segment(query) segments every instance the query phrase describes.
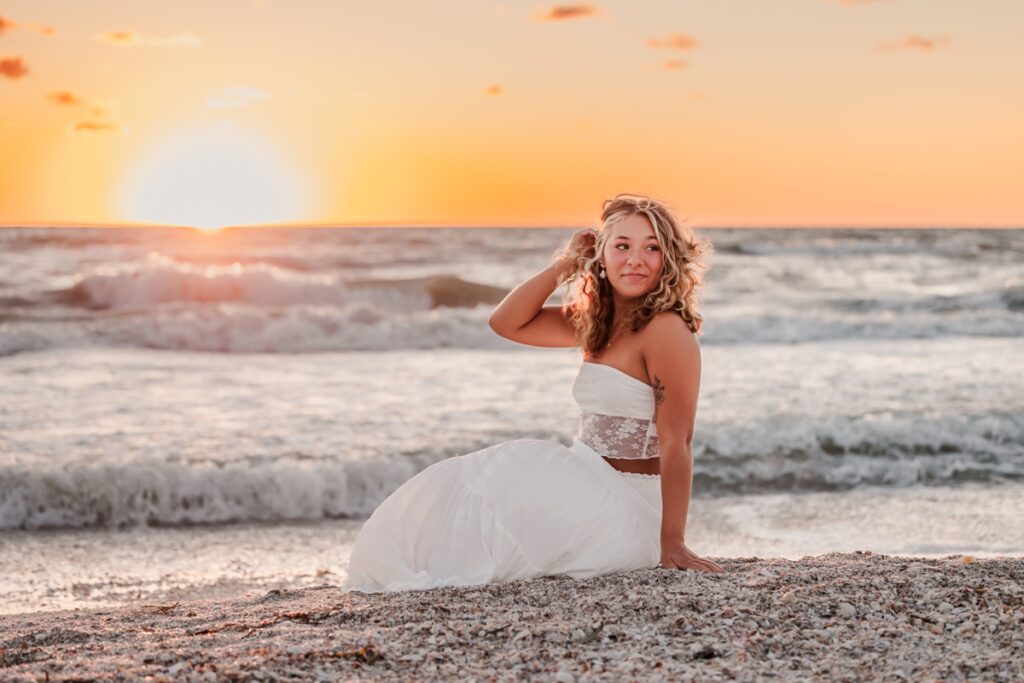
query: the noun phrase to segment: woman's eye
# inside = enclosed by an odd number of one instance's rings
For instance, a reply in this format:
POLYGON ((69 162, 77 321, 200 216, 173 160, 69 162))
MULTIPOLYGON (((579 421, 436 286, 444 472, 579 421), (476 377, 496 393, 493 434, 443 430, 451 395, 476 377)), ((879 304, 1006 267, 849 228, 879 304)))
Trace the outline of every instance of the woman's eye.
POLYGON ((658 251, 661 249, 657 246, 653 245, 648 248, 652 250, 653 251, 658 251))

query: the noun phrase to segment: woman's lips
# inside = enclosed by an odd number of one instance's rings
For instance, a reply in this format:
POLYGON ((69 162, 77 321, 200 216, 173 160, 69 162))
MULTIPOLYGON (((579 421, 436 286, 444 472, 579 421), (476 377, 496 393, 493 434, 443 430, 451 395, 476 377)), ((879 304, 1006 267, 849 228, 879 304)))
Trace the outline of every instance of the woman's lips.
POLYGON ((645 277, 644 275, 640 274, 625 274, 621 277, 635 279, 644 279, 645 277))

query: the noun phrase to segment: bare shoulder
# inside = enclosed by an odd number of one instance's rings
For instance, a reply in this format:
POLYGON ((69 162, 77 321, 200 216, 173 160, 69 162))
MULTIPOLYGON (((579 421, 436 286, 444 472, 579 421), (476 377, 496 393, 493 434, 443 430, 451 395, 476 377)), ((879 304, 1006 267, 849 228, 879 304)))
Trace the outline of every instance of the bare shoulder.
POLYGON ((695 349, 699 348, 697 337, 689 328, 679 313, 672 311, 663 311, 656 314, 643 329, 643 341, 645 349, 649 348, 653 350, 658 348, 695 349))
POLYGON ((645 363, 649 369, 653 367, 684 366, 700 362, 700 349, 696 335, 691 331, 679 313, 672 311, 663 311, 655 315, 642 331, 641 344, 645 363))

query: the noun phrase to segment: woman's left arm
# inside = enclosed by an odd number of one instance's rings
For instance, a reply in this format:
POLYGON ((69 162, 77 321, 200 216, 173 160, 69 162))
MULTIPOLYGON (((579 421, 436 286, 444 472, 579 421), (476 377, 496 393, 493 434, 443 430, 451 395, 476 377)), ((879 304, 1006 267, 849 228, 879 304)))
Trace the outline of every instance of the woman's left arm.
POLYGON ((679 314, 672 312, 658 313, 646 326, 643 347, 648 376, 654 389, 655 405, 654 419, 658 436, 662 494, 662 513, 661 538, 663 566, 700 569, 705 571, 722 572, 722 568, 714 562, 699 557, 685 547, 685 532, 692 487, 693 460, 691 446, 696 415, 701 373, 701 357, 698 341, 679 314))
POLYGON ((646 327, 643 347, 648 376, 654 390, 655 405, 654 416, 657 431, 661 470, 663 510, 661 534, 663 539, 683 542, 692 482, 692 442, 700 383, 701 363, 700 349, 695 336, 677 313, 664 312, 655 316, 646 327))

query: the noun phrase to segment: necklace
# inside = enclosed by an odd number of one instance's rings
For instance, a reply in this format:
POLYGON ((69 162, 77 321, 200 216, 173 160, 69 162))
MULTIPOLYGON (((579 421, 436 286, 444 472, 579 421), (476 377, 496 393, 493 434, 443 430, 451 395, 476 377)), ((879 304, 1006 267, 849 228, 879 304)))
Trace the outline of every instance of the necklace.
POLYGON ((607 343, 605 349, 610 348, 613 341, 626 329, 621 324, 625 316, 616 316, 616 317, 613 323, 613 330, 618 324, 618 330, 612 335, 607 343))

